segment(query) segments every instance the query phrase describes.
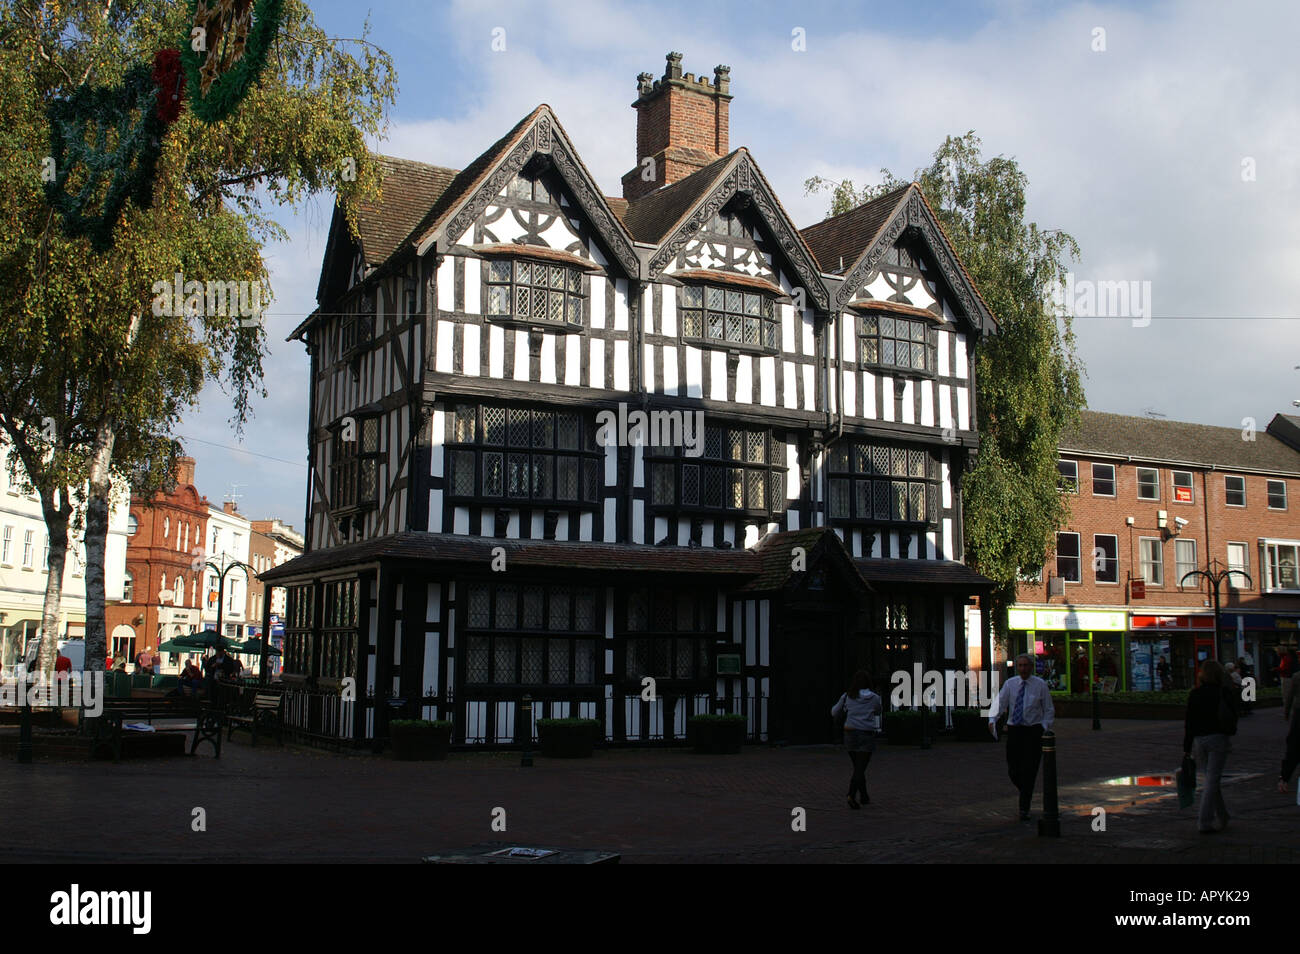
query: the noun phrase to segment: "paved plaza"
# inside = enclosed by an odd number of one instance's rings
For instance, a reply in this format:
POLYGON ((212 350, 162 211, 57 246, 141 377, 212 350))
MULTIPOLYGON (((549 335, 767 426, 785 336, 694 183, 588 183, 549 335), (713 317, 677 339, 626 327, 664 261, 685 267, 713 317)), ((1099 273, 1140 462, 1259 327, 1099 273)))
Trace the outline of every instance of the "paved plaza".
MULTIPOLYGON (((536 759, 533 769, 520 768, 518 752, 455 753, 445 762, 396 762, 386 757, 234 741, 216 761, 205 746, 198 757, 113 762, 0 762, 0 797, 9 809, 0 841, 4 861, 416 862, 422 857, 493 840, 617 851, 625 862, 1058 862, 1075 863, 1294 862, 1300 859, 1300 806, 1274 789, 1285 729, 1279 709, 1262 709, 1241 721, 1223 792, 1233 820, 1225 833, 1200 836, 1192 809, 1178 810, 1173 788, 1107 784, 1108 779, 1174 772, 1181 757, 1181 721, 1108 721, 1096 732, 1087 719, 1057 721, 1062 838, 1037 838, 1036 824, 1019 822, 1001 745, 941 741, 930 750, 882 745, 867 775, 872 804, 854 812, 845 805, 850 759, 830 746, 787 748, 749 746, 739 756, 704 756, 685 750, 605 750, 586 760, 536 759), (494 809, 505 809, 506 832, 492 831, 494 809), (195 808, 205 809, 206 831, 191 830, 195 808), (795 808, 806 812, 806 831, 792 831, 795 808), (1093 809, 1105 808, 1105 831, 1095 831, 1093 809)), ((1041 812, 1041 776, 1033 816, 1041 812)))

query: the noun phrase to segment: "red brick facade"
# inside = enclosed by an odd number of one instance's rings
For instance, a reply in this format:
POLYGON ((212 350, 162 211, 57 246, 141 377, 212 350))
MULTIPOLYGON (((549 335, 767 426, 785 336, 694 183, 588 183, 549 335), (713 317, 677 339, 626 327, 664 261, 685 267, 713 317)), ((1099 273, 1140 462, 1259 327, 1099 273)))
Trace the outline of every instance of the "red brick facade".
MULTIPOLYGON (((130 669, 134 669, 134 656, 150 646, 156 651, 162 641, 193 630, 197 626, 202 595, 200 573, 192 567, 195 549, 204 547, 209 502, 194 487, 194 460, 184 457, 178 470, 176 486, 170 494, 158 494, 149 502, 133 495, 130 512, 135 529, 127 540, 128 600, 105 607, 110 648, 124 650, 130 669)), ((164 661, 168 670, 172 661, 169 657, 164 661)))

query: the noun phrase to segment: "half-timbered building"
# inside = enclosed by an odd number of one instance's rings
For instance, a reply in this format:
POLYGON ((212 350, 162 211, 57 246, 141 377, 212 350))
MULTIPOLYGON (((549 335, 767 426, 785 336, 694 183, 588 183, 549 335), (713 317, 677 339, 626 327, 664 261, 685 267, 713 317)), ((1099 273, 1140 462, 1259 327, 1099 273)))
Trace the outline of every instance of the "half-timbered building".
POLYGON ((696 79, 671 53, 663 77, 638 76, 637 160, 617 197, 604 196, 551 107, 540 105, 460 171, 382 156, 383 196, 363 211, 355 235, 336 211, 319 283, 319 307, 292 334, 306 345, 311 364, 306 553, 262 577, 287 589, 285 677, 328 693, 355 684, 356 703, 338 702, 339 733, 358 740, 382 735, 393 711, 452 718, 457 742, 499 744, 516 739, 521 698, 532 697, 532 715, 599 718, 610 741, 677 739, 695 711, 744 712, 754 740, 829 740, 829 706, 856 667, 882 675, 903 664, 965 668, 967 604, 989 584, 962 564, 961 478, 976 447, 974 357, 979 340, 997 327, 918 188, 911 186, 800 231, 748 150, 728 146, 729 69, 696 79))

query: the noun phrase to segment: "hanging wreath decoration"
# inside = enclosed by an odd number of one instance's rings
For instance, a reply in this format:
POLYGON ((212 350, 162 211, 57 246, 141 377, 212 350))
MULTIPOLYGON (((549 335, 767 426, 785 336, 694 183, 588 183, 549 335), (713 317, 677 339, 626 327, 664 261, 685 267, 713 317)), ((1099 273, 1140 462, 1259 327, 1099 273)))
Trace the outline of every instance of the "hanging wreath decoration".
POLYGON ((215 123, 229 115, 257 81, 282 18, 284 0, 193 0, 193 14, 191 30, 180 50, 186 75, 191 110, 206 122, 215 123))
POLYGON ((144 209, 152 204, 153 182, 166 124, 160 114, 156 87, 149 64, 138 64, 128 72, 119 86, 81 86, 70 98, 52 101, 47 108, 55 175, 44 187, 48 203, 62 214, 64 230, 71 237, 87 235, 98 251, 112 246, 114 226, 128 198, 144 209), (68 191, 69 179, 82 182, 75 192, 68 191), (95 208, 96 197, 103 193, 102 202, 95 208))
POLYGON ((185 83, 179 50, 160 50, 155 56, 152 74, 152 79, 158 91, 157 113, 164 126, 168 126, 177 119, 184 104, 185 92, 185 83))

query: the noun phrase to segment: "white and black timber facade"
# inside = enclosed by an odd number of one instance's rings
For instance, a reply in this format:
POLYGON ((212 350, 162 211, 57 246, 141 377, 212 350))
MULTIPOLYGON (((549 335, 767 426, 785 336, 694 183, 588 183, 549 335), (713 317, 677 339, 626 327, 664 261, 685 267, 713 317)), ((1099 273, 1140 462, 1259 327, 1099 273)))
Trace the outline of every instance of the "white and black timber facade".
POLYGON ((339 704, 340 734, 357 741, 384 735, 392 712, 453 719, 457 743, 510 744, 516 737, 521 697, 534 698, 533 717, 578 716, 600 719, 610 742, 680 739, 690 713, 745 712, 752 740, 829 741, 829 706, 857 667, 884 677, 901 665, 966 668, 965 605, 990 585, 963 565, 961 478, 976 447, 974 357, 980 338, 997 327, 918 188, 910 186, 800 232, 746 149, 727 150, 728 70, 696 80, 671 53, 664 77, 639 76, 637 166, 624 177, 625 199, 604 197, 551 109, 542 104, 462 171, 381 156, 384 196, 363 212, 356 235, 335 211, 314 311, 295 331, 311 358, 306 554, 263 575, 286 590, 285 679, 328 693, 355 679, 358 702, 339 704), (601 444, 598 413, 703 412, 704 432, 697 447, 601 444))

